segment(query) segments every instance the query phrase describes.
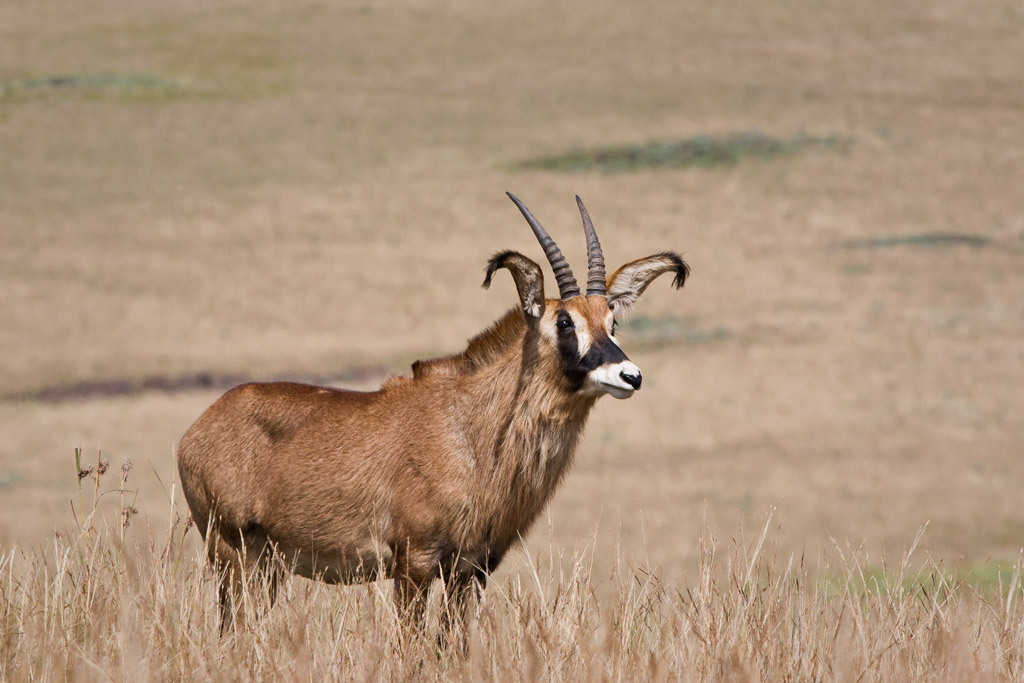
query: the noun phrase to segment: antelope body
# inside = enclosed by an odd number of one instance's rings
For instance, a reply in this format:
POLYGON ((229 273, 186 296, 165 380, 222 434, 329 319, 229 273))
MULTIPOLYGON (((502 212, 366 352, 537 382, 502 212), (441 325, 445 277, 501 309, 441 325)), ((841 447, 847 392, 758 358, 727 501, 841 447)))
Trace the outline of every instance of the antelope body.
POLYGON ((633 303, 656 276, 673 271, 675 287, 682 287, 689 268, 675 253, 662 253, 625 264, 606 281, 600 245, 583 203, 577 197, 589 245, 588 292, 582 297, 569 266, 547 233, 519 200, 510 195, 534 230, 556 275, 561 298, 545 300, 541 267, 518 252, 500 252, 489 261, 484 287, 501 268, 511 271, 521 302, 454 356, 415 362, 412 376, 392 377, 376 392, 354 392, 293 383, 244 384, 225 393, 190 427, 179 443, 177 457, 183 491, 212 563, 220 571, 223 626, 231 624, 242 582, 256 571, 268 578, 271 594, 283 570, 337 584, 393 578, 397 605, 414 623, 422 620, 426 594, 435 577, 445 579, 452 608, 444 613, 446 629, 463 616, 467 598, 481 589, 512 543, 525 533, 551 496, 571 462, 591 407, 604 393, 625 399, 641 386, 641 371, 625 356, 614 337, 614 314, 633 303))

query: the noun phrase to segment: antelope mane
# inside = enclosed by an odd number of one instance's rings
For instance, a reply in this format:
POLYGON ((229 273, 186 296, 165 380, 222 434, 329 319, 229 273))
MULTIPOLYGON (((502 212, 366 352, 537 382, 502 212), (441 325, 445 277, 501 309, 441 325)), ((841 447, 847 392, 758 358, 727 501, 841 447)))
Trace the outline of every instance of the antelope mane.
POLYGON ((471 375, 508 355, 511 350, 520 349, 527 327, 520 308, 513 307, 490 327, 470 339, 465 350, 455 354, 427 360, 418 360, 412 364, 413 377, 417 379, 431 375, 471 375))

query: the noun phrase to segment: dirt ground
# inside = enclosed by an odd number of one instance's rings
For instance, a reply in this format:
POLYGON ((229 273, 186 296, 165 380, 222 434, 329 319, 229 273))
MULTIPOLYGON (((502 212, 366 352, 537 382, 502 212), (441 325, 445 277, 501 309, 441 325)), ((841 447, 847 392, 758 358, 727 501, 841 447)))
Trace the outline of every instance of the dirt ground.
POLYGON ((486 258, 503 247, 543 256, 505 191, 512 190, 532 208, 576 265, 585 257, 574 193, 585 198, 611 266, 666 248, 682 252, 694 271, 683 291, 656 281, 621 334, 625 349, 645 373, 644 389, 629 401, 600 401, 574 468, 529 541, 543 552, 595 547, 597 559, 659 566, 666 581, 685 575, 705 524, 725 538, 760 524, 772 508, 782 550, 814 556, 838 544, 899 553, 927 523, 922 550, 965 569, 1015 559, 1024 544, 1024 80, 1024 9, 1016 2, 793 2, 787 3, 411 2, 385 7, 347 3, 175 2, 54 1, 0 6, 0 545, 37 547, 70 521, 69 500, 77 500, 73 449, 132 462, 140 528, 167 524, 175 441, 220 391, 200 388, 70 396, 66 388, 98 381, 129 388, 148 378, 348 376, 365 389, 419 358, 452 352, 516 302, 511 278, 480 290, 486 258), (515 170, 522 160, 579 149, 750 131, 786 139, 801 134, 840 137, 849 144, 773 159, 702 168, 580 173, 515 170))

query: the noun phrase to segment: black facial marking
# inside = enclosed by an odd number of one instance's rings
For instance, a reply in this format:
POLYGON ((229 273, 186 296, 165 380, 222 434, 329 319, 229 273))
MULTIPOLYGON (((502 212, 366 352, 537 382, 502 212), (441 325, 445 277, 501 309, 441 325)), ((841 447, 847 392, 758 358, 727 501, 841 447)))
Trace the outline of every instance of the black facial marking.
POLYGON ((593 343, 587 354, 580 360, 580 364, 585 367, 587 372, 595 369, 603 365, 610 364, 619 363, 628 359, 625 353, 607 337, 604 337, 600 343, 593 343))
POLYGON ((602 334, 595 336, 588 351, 584 357, 580 359, 577 333, 568 312, 563 309, 558 312, 556 324, 559 355, 564 374, 569 383, 570 390, 575 392, 582 389, 587 375, 593 370, 603 365, 617 363, 628 360, 626 354, 608 337, 602 334), (563 319, 568 319, 570 325, 562 326, 563 319))
POLYGON ((580 360, 578 356, 578 341, 575 329, 571 327, 565 327, 556 323, 559 355, 564 374, 569 382, 570 390, 575 392, 582 388, 588 370, 583 369, 580 365, 580 360))

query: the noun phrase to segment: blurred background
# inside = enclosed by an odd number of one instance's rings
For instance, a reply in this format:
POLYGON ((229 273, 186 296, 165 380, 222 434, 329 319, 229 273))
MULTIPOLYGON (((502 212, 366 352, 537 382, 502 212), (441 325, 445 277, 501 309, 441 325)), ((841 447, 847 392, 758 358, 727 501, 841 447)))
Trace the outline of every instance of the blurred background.
POLYGON ((505 191, 522 197, 576 265, 586 258, 574 194, 586 200, 611 266, 664 249, 678 250, 693 267, 692 279, 679 292, 656 280, 619 335, 645 376, 644 389, 629 401, 600 401, 573 469, 528 540, 538 553, 592 551, 597 568, 619 561, 656 568, 667 581, 685 580, 705 530, 726 538, 760 529, 770 511, 781 551, 814 556, 839 545, 899 554, 927 524, 920 548, 943 562, 970 570, 1017 559, 1024 538, 1024 6, 1015 1, 862 2, 467 2, 140 2, 50 0, 0 4, 0 545, 36 548, 72 522, 69 501, 77 499, 74 453, 133 464, 137 531, 167 527, 177 438, 225 388, 246 379, 293 378, 367 389, 418 359, 453 352, 517 301, 510 277, 480 290, 487 256, 508 247, 542 260, 542 253, 505 191))

